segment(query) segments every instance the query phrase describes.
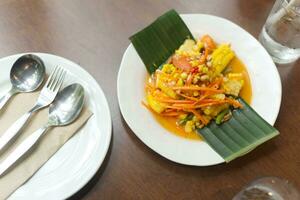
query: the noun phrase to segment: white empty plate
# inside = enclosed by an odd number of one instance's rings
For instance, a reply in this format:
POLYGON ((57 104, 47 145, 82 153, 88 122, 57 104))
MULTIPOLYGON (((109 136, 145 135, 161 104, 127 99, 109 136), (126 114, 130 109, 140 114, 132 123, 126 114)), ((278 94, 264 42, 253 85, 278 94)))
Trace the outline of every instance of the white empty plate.
MULTIPOLYGON (((118 76, 118 94, 119 104, 123 117, 137 137, 153 150, 164 157, 175 162, 188 165, 205 166, 218 164, 224 161, 206 142, 186 139, 170 133, 157 122, 149 111, 140 104, 145 95, 144 88, 147 72, 143 63, 134 48, 132 44, 130 44, 123 56, 118 76)), ((281 100, 281 81, 277 69, 270 56, 256 39, 243 29, 237 25, 225 19, 209 15, 197 14, 183 14, 182 18, 196 38, 207 33, 219 43, 231 43, 232 48, 245 65, 248 71, 250 78, 253 92, 251 106, 267 121, 273 125, 277 117, 279 111, 281 100)))
MULTIPOLYGON (((78 65, 64 58, 53 55, 41 53, 33 53, 41 58, 44 62, 48 74, 53 70, 55 66, 61 66, 68 72, 65 81, 64 85, 68 85, 75 82, 79 83, 85 88, 85 101, 86 105, 94 114, 88 121, 58 152, 27 182, 12 194, 9 198, 10 200, 17 199, 27 200, 41 199, 45 200, 64 199, 71 196, 79 190, 90 180, 100 167, 107 153, 111 138, 111 130, 112 126, 110 113, 106 98, 100 87, 91 75, 78 65)), ((9 75, 12 64, 23 54, 19 54, 0 59, 0 95, 8 91, 10 86, 9 75)))

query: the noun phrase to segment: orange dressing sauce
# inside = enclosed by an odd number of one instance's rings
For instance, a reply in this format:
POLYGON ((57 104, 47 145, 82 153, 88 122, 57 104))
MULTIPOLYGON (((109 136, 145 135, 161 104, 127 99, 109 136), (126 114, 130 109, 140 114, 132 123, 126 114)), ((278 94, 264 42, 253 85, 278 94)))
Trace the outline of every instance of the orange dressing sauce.
POLYGON ((252 95, 252 89, 249 75, 245 66, 242 62, 242 61, 235 57, 231 62, 229 65, 231 66, 232 70, 232 72, 237 73, 242 73, 244 78, 244 85, 241 91, 240 92, 239 96, 241 97, 249 104, 251 103, 252 95))
MULTIPOLYGON (((153 112, 152 112, 155 118, 167 131, 184 138, 195 140, 202 140, 201 136, 195 132, 193 132, 189 133, 185 132, 183 127, 177 125, 177 118, 175 117, 167 117, 159 115, 153 112)), ((250 104, 252 96, 252 91, 251 87, 250 78, 246 68, 244 64, 239 59, 235 57, 231 62, 229 65, 232 68, 231 72, 236 73, 242 73, 244 76, 244 85, 241 91, 240 92, 240 96, 249 104, 250 104)), ((147 81, 148 79, 150 77, 147 77, 147 81)))

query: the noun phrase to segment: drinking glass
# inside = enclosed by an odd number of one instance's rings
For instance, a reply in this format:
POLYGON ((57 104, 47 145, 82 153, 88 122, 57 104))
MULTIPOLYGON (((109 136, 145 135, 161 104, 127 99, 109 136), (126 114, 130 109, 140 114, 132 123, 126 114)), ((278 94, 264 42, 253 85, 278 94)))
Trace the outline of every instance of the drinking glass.
POLYGON ((262 44, 266 49, 276 63, 290 63, 296 61, 300 56, 300 0, 276 0, 276 1, 264 25, 260 34, 259 39, 262 44))
POLYGON ((264 177, 255 180, 248 185, 239 192, 233 199, 234 200, 298 200, 300 199, 300 195, 298 190, 296 189, 294 185, 287 180, 281 178, 275 177, 264 177))

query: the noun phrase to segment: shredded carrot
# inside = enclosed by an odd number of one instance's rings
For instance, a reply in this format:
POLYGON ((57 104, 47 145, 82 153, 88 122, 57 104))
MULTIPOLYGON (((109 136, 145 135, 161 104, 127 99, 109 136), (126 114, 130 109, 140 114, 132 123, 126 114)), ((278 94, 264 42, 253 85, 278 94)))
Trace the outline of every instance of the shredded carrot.
POLYGON ((190 86, 189 86, 176 86, 171 88, 174 90, 188 90, 203 91, 208 91, 218 93, 224 93, 224 90, 220 90, 207 87, 190 86))
POLYGON ((188 111, 192 112, 205 126, 207 123, 208 123, 206 119, 199 113, 195 110, 193 109, 192 109, 188 111))
POLYGON ((174 106, 170 105, 167 105, 166 108, 169 108, 179 110, 184 110, 187 108, 174 106))
POLYGON ((208 103, 221 102, 223 101, 225 104, 226 101, 225 100, 213 99, 203 99, 199 100, 192 105, 199 105, 204 103, 208 103))
POLYGON ((194 74, 190 73, 187 78, 187 80, 185 84, 187 86, 191 85, 193 79, 193 75, 194 74))
POLYGON ((220 78, 210 84, 208 87, 216 89, 220 86, 223 81, 223 80, 224 79, 220 78))
POLYGON ((241 103, 238 101, 233 99, 227 98, 226 97, 226 101, 231 104, 236 108, 242 108, 243 107, 241 103))
POLYGON ((176 109, 170 109, 168 108, 164 111, 165 113, 172 112, 176 111, 176 109))
POLYGON ((165 107, 179 110, 185 110, 201 108, 209 106, 218 105, 226 103, 228 103, 228 101, 224 100, 220 101, 218 101, 206 103, 201 104, 197 105, 191 104, 176 104, 168 105, 165 107))
POLYGON ((145 90, 146 90, 147 93, 152 93, 156 90, 154 88, 150 88, 146 86, 145 90))
POLYGON ((209 106, 218 105, 226 103, 226 101, 218 101, 214 102, 208 103, 197 105, 193 106, 196 108, 201 108, 209 106))
POLYGON ((149 104, 147 104, 143 101, 141 101, 141 104, 145 107, 150 111, 153 112, 153 110, 147 105, 149 104))
POLYGON ((199 101, 195 104, 196 103, 190 104, 185 104, 178 102, 180 103, 174 103, 173 106, 179 106, 188 107, 192 107, 198 105, 206 104, 211 103, 225 103, 229 101, 225 100, 211 99, 210 99, 204 99, 199 101))
POLYGON ((210 92, 206 91, 208 92, 204 92, 206 93, 200 97, 197 102, 200 101, 204 100, 205 99, 210 95, 211 95, 210 92))
POLYGON ((162 98, 173 99, 171 98, 161 91, 160 90, 156 90, 153 92, 152 90, 152 96, 156 98, 159 98, 157 97, 162 98))
POLYGON ((187 99, 195 101, 198 101, 198 99, 194 97, 188 96, 181 93, 176 93, 179 95, 187 99))
POLYGON ((175 103, 171 105, 177 107, 189 108, 193 108, 196 107, 192 104, 193 105, 189 104, 185 104, 175 103))
POLYGON ((187 104, 191 104, 195 102, 196 101, 188 100, 179 100, 169 99, 159 98, 155 98, 156 100, 164 103, 178 103, 187 104))

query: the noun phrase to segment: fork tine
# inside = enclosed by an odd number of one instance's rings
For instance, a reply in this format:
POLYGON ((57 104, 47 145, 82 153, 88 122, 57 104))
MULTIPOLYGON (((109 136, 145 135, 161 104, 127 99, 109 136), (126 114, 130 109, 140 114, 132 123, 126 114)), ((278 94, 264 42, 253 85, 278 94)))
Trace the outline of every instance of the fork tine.
POLYGON ((53 79, 49 85, 48 88, 53 91, 54 89, 54 87, 58 80, 60 75, 62 72, 62 68, 60 67, 58 67, 58 69, 54 75, 52 79, 53 79))
POLYGON ((58 65, 55 70, 56 71, 53 71, 51 75, 52 75, 51 78, 50 80, 49 78, 49 84, 48 82, 47 88, 50 88, 53 83, 54 82, 58 72, 59 72, 60 68, 58 65))
POLYGON ((55 86, 59 80, 59 79, 63 72, 64 71, 62 67, 59 67, 59 71, 60 70, 57 74, 55 81, 53 82, 52 89, 54 92, 55 86))
POLYGON ((54 91, 58 91, 60 88, 64 80, 66 73, 66 71, 62 69, 62 72, 59 78, 58 79, 58 80, 55 85, 54 90, 54 91))
POLYGON ((67 74, 67 72, 65 71, 61 79, 59 84, 58 85, 57 91, 58 90, 59 90, 63 84, 65 78, 67 74))
POLYGON ((49 85, 51 81, 52 83, 52 78, 54 74, 55 74, 57 69, 58 69, 58 66, 56 66, 54 70, 52 72, 48 78, 48 79, 45 85, 47 88, 49 85))

